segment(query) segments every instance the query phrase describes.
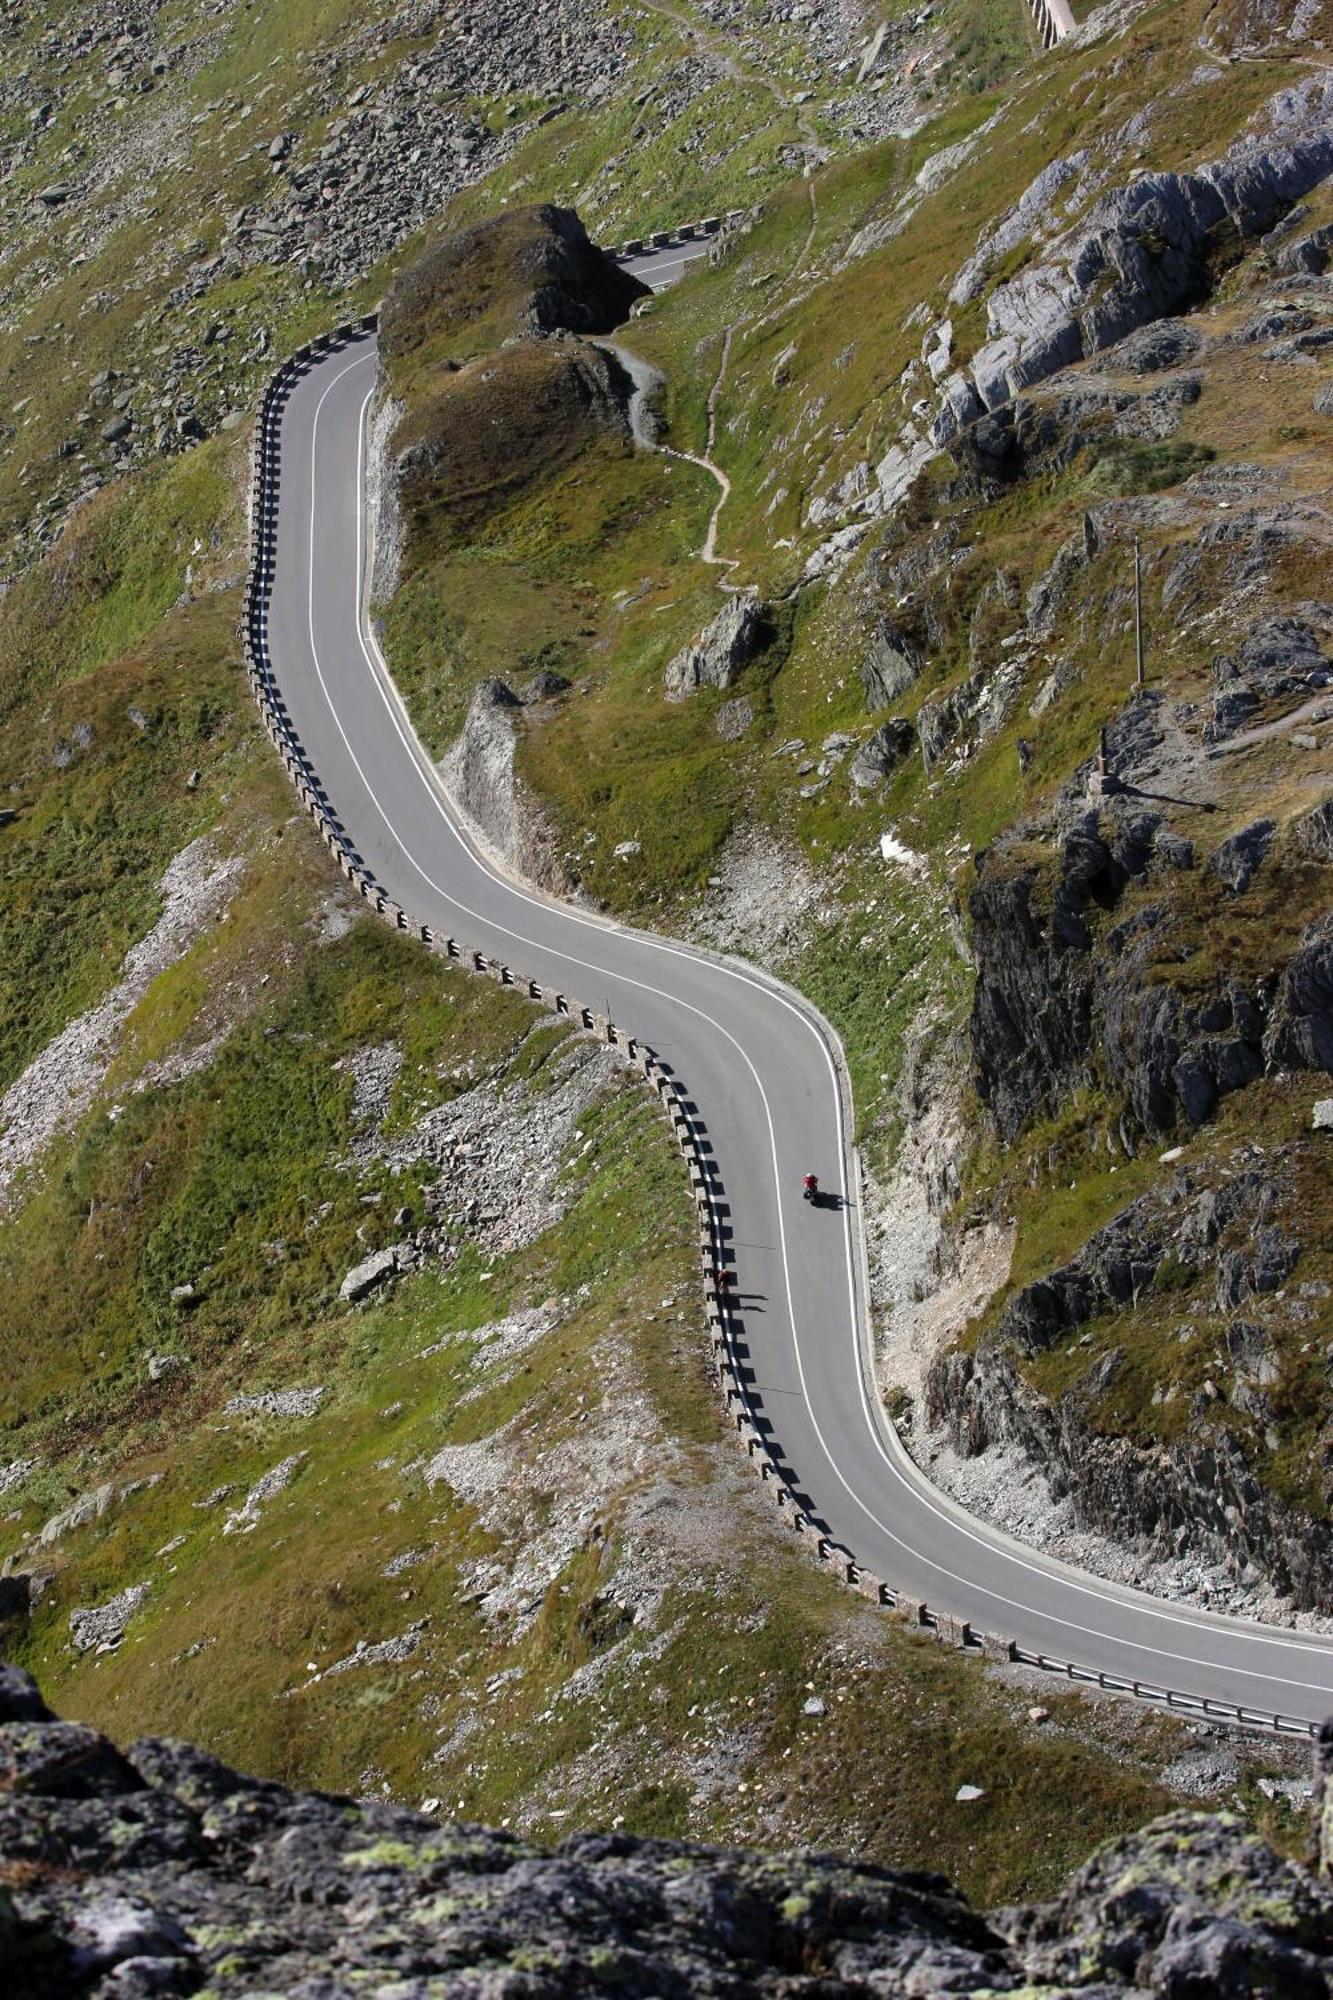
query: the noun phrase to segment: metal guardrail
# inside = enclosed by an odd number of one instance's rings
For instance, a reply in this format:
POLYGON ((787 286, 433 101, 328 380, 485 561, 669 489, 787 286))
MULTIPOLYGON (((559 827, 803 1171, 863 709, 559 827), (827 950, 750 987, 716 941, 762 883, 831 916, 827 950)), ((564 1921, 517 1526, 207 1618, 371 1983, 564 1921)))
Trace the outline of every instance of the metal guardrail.
POLYGON ((748 211, 734 210, 721 215, 708 217, 667 230, 655 232, 641 238, 629 239, 622 244, 601 246, 607 254, 620 263, 649 254, 656 250, 683 245, 694 241, 705 242, 719 234, 726 224, 740 220, 748 211))
POLYGON ((281 417, 293 385, 318 359, 376 330, 379 316, 372 312, 300 347, 278 367, 262 396, 253 445, 250 500, 251 559, 244 614, 243 646, 247 675, 269 738, 342 874, 377 915, 448 960, 522 993, 606 1046, 616 1047, 647 1081, 670 1121, 690 1179, 697 1214, 699 1251, 714 1370, 730 1425, 786 1524, 805 1540, 817 1560, 853 1589, 913 1628, 926 1631, 961 1650, 1153 1703, 1177 1712, 1310 1739, 1317 1727, 1295 1718, 1130 1680, 1022 1648, 896 1589, 855 1559, 800 1502, 792 1478, 768 1443, 766 1422, 750 1395, 737 1350, 736 1310, 716 1276, 727 1267, 724 1190, 713 1159, 701 1147, 690 1100, 669 1068, 648 1047, 605 1015, 511 968, 506 962, 415 918, 379 885, 342 826, 287 713, 268 652, 268 612, 275 572, 281 417))

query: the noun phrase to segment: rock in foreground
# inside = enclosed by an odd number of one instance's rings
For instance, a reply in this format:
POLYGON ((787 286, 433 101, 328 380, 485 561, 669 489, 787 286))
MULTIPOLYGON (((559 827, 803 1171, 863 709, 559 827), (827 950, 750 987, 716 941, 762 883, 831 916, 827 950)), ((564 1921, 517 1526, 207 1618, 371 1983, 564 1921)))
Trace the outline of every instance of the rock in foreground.
POLYGON ((612 1834, 579 1834, 551 1853, 503 1834, 245 1778, 181 1743, 148 1738, 123 1755, 91 1729, 54 1720, 26 1674, 0 1668, 0 1986, 29 2000, 195 1994, 437 2000, 437 1996, 685 1995, 886 1996, 1095 1993, 1328 1995, 1333 1964, 1333 1895, 1226 1819, 1179 1814, 1098 1853, 1049 1907, 983 1918, 940 1877, 856 1867, 825 1856, 771 1857, 612 1834))

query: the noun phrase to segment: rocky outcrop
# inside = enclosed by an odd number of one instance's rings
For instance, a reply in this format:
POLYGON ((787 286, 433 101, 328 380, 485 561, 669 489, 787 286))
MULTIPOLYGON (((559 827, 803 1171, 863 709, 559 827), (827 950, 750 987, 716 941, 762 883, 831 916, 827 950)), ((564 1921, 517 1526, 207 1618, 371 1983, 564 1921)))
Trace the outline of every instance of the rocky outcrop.
POLYGON ((513 339, 467 368, 435 374, 430 391, 413 403, 393 434, 388 513, 403 526, 402 571, 469 541, 508 504, 598 448, 629 449, 628 399, 631 388, 613 355, 591 343, 562 334, 552 339, 513 339))
MULTIPOLYGON (((1255 122, 1255 131, 1218 160, 1190 173, 1150 173, 1102 196, 1083 218, 1012 279, 995 287, 987 299, 987 336, 968 368, 948 378, 933 435, 940 444, 973 420, 1008 403, 1020 390, 1208 297, 1218 272, 1238 256, 1241 245, 1265 236, 1289 208, 1333 171, 1333 84, 1322 73, 1274 96, 1255 122)), ((985 267, 974 263, 957 280, 949 297, 954 305, 965 306, 984 288, 985 267)))
POLYGON ((1277 830, 1275 821, 1264 819, 1252 823, 1222 843, 1209 860, 1209 869, 1233 896, 1240 895, 1248 889, 1271 846, 1277 830))
POLYGON ((407 1245, 391 1245, 372 1253, 349 1270, 340 1284, 339 1297, 346 1302, 358 1302, 390 1280, 401 1269, 400 1256, 407 1245))
POLYGON ((1037 867, 994 851, 978 859, 978 880, 968 902, 976 981, 970 1029, 974 1073, 980 1095, 1007 1142, 1040 1107, 1060 1101, 1091 1083, 1093 1072, 1092 1024, 1096 981, 1088 955, 1089 937, 1079 904, 1111 858, 1098 835, 1085 826, 1068 844, 1049 910, 1042 908, 1037 867))
POLYGON ((512 211, 430 243, 397 277, 381 309, 379 343, 389 385, 402 393, 402 414, 388 439, 384 417, 377 424, 370 470, 378 533, 389 538, 384 561, 377 560, 376 587, 382 599, 389 582, 455 547, 468 545, 505 507, 594 451, 631 449, 630 407, 634 386, 615 352, 581 336, 608 331, 622 320, 645 288, 590 241, 575 211, 546 206, 512 211))
POLYGON ((916 743, 916 731, 910 720, 897 716, 874 730, 856 752, 849 769, 852 784, 859 789, 868 789, 885 781, 911 753, 916 743))
POLYGON ((1200 333, 1188 324, 1177 319, 1165 318, 1130 335, 1105 357, 1110 364, 1127 369, 1136 374, 1145 374, 1175 367, 1196 356, 1202 344, 1200 333))
POLYGON ((743 669, 765 648, 772 636, 769 608, 751 594, 731 596, 694 642, 675 655, 665 668, 664 681, 667 700, 677 701, 705 686, 720 689, 729 688, 743 669))
POLYGON ((861 666, 861 676, 868 708, 873 711, 889 707, 903 695, 918 677, 924 664, 923 656, 911 638, 890 620, 882 618, 877 620, 865 658, 861 666))
POLYGON ((1333 634, 1333 608, 1323 604, 1303 604, 1289 613, 1257 619, 1234 652, 1215 655, 1210 666, 1214 687, 1211 719, 1205 726, 1205 739, 1211 743, 1223 742, 1256 719, 1264 703, 1296 695, 1309 696, 1333 685, 1333 662, 1324 650, 1333 634))
POLYGON ((1069 1497, 1076 1525, 1163 1560, 1186 1553, 1204 1556, 1251 1583, 1259 1575, 1295 1605, 1327 1615, 1333 1611, 1333 1563, 1322 1524, 1260 1484, 1245 1447, 1223 1426, 1207 1426, 1168 1445, 1140 1446, 1124 1436, 1099 1431, 1087 1418, 1083 1394, 1108 1385, 1113 1369, 1052 1404, 1023 1377, 1012 1355, 992 1350, 976 1356, 955 1352, 937 1358, 928 1373, 926 1408, 929 1421, 943 1428, 961 1455, 974 1458, 1001 1441, 1017 1445, 1057 1499, 1069 1497))
POLYGON ((398 275, 385 298, 380 321, 380 346, 390 364, 438 337, 443 325, 464 330, 470 323, 503 313, 506 333, 569 331, 582 334, 608 333, 628 317, 632 304, 650 290, 591 242, 575 210, 545 204, 534 208, 513 210, 435 240, 398 275))
POLYGON ((540 804, 525 786, 515 769, 522 701, 503 681, 487 677, 476 686, 462 733, 440 764, 441 775, 451 797, 484 843, 504 864, 538 885, 557 893, 570 893, 570 886, 560 862, 556 832, 540 804))
POLYGON ((1281 974, 1265 1030, 1264 1051, 1266 1065, 1271 1068, 1333 1070, 1333 918, 1327 918, 1314 925, 1281 974))
MULTIPOLYGON (((953 487, 960 496, 977 497, 1020 478, 1061 473, 1089 449, 1098 457, 1114 455, 1118 441, 1163 441, 1177 432, 1184 411, 1198 401, 1203 390, 1197 375, 1179 375, 1144 393, 1095 385, 1084 380, 1069 388, 1051 388, 1017 397, 980 418, 948 441, 948 450, 961 475, 953 487)), ((1199 465, 1207 462, 1211 453, 1196 445, 1199 465)))
MULTIPOLYGON (((1271 1440, 1290 1363, 1266 1308, 1300 1272, 1302 1245, 1289 1228, 1295 1187, 1289 1167, 1272 1161, 1203 1178, 1184 1168, 1113 1218, 1067 1264, 1017 1291, 971 1352, 948 1352, 934 1361, 926 1381, 926 1416, 965 1457, 976 1457, 996 1443, 1016 1443, 1041 1473, 1055 1498, 1069 1497, 1077 1525, 1151 1551, 1158 1558, 1202 1552, 1237 1575, 1258 1573, 1303 1608, 1333 1611, 1333 1550, 1316 1519, 1279 1496, 1257 1476, 1271 1440), (1222 1317, 1225 1360, 1193 1391, 1161 1373, 1154 1397, 1169 1406, 1182 1397, 1188 1421, 1169 1442, 1141 1443, 1105 1424, 1100 1408, 1126 1360, 1125 1349, 1104 1343, 1072 1385, 1051 1401, 1028 1379, 1024 1365, 1053 1349, 1072 1352, 1082 1329, 1119 1311, 1136 1311, 1163 1286, 1178 1300, 1183 1337, 1192 1337, 1198 1321, 1222 1317)), ((1296 1301, 1300 1325, 1311 1309, 1296 1301)))
MULTIPOLYGON (((1317 916, 1290 957, 1241 978, 1219 962, 1209 990, 1184 992, 1170 981, 1171 966, 1186 951, 1162 945, 1175 910, 1169 877, 1194 865, 1193 848, 1173 833, 1163 814, 1125 795, 1095 808, 1071 803, 1052 840, 1009 837, 978 858, 978 878, 968 902, 977 979, 970 1026, 976 1088, 1008 1143, 1033 1116, 1056 1109, 1080 1090, 1099 1085, 1124 1102, 1123 1141, 1202 1124, 1226 1095, 1269 1072, 1333 1067, 1333 920, 1317 916), (1161 893, 1120 923, 1112 921, 1129 883, 1160 883, 1161 893)), ((1321 821, 1311 814, 1306 831, 1278 842, 1272 822, 1257 822, 1220 844, 1208 861, 1217 896, 1238 901, 1277 867, 1300 867, 1319 857, 1321 821)), ((1157 730, 1152 700, 1136 702, 1110 733, 1112 754, 1138 743, 1143 755, 1157 730)), ((1293 893, 1317 908, 1308 881, 1293 877, 1293 893)), ((925 752, 930 717, 919 719, 925 752)))
POLYGON ((1235 1818, 1178 1814, 1103 1848, 1080 1869, 1055 1901, 1042 1909, 1003 1913, 999 1921, 1022 1956, 1030 1995, 1095 1987, 1108 1996, 1130 1988, 1177 1999, 1261 1993, 1317 1997, 1328 1991, 1325 1890, 1243 1831, 1235 1818))
POLYGON ((1234 1818, 1177 1813, 1098 1851, 1049 1905, 980 1915, 939 1875, 866 1868, 825 1855, 773 1856, 608 1833, 578 1833, 552 1851, 482 1827, 445 1824, 394 1806, 304 1792, 240 1774, 183 1742, 146 1738, 122 1753, 90 1727, 53 1718, 27 1674, 0 1668, 0 1849, 8 1866, 0 1897, 0 1974, 23 2000, 147 2000, 147 1996, 337 1995, 360 1992, 566 2000, 575 1995, 869 2000, 876 1994, 981 1996, 1020 1990, 1032 2000, 1135 1992, 1159 1996, 1326 1995, 1333 1970, 1333 1895, 1318 1878, 1281 1859, 1234 1818))

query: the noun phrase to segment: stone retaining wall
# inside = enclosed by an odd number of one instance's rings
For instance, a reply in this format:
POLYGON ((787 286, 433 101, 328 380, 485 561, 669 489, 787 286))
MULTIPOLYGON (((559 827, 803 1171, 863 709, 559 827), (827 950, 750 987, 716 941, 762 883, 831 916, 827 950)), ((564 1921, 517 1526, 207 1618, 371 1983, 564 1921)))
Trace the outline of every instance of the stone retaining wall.
POLYGON ((1067 0, 1028 0, 1043 47, 1048 50, 1069 36, 1077 25, 1067 0))

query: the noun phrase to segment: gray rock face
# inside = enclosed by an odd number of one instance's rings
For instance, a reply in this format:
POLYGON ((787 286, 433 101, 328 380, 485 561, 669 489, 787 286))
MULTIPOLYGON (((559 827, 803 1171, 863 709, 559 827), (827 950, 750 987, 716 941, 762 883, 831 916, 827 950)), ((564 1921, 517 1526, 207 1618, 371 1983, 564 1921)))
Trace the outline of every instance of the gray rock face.
POLYGON ((1018 1291, 972 1353, 947 1352, 929 1370, 925 1411, 964 1455, 974 1456, 999 1440, 1017 1443, 1040 1469, 1055 1494, 1070 1498, 1078 1525, 1173 1556, 1186 1547, 1220 1563, 1254 1568, 1301 1605, 1327 1612, 1333 1605, 1333 1550, 1310 1515, 1259 1484, 1247 1455, 1253 1443, 1231 1417, 1210 1423, 1212 1403, 1253 1420, 1257 1439, 1274 1419, 1273 1391, 1281 1372, 1266 1328, 1238 1315, 1278 1293, 1299 1269, 1302 1247, 1286 1229, 1293 1185, 1281 1166, 1271 1162, 1213 1183, 1180 1167, 1165 1186, 1138 1199, 1095 1234, 1070 1262, 1018 1291), (1102 1427, 1093 1406, 1116 1373, 1122 1350, 1111 1347, 1052 1403, 1023 1375, 1023 1361, 1056 1347, 1069 1351, 1079 1328, 1108 1313, 1131 1306, 1163 1282, 1203 1300, 1202 1311, 1229 1315, 1225 1364, 1215 1363, 1219 1381, 1194 1407, 1188 1432, 1169 1446, 1139 1445, 1102 1427))
POLYGON ((517 695, 501 680, 487 677, 476 686, 462 732, 441 763, 441 774, 450 792, 482 838, 506 862, 543 886, 561 893, 569 887, 559 861, 557 841, 536 800, 522 784, 515 769, 519 722, 523 707, 517 695))
POLYGON ((1278 1069, 1333 1069, 1333 919, 1325 918, 1311 929, 1283 971, 1265 1037, 1265 1052, 1268 1066, 1278 1069))
POLYGON ((681 700, 704 685, 724 690, 731 686, 744 667, 761 651, 770 637, 769 610, 753 594, 728 598, 727 602, 692 645, 686 647, 669 662, 664 677, 667 700, 681 700))
POLYGON ((992 413, 983 414, 958 436, 936 427, 962 477, 961 492, 983 494, 991 487, 1038 473, 1057 473, 1070 466, 1084 449, 1104 450, 1112 439, 1167 439, 1178 430, 1184 410, 1198 401, 1203 389, 1197 376, 1179 375, 1142 395, 1124 388, 1100 387, 1086 380, 1057 393, 1019 394, 992 413))
POLYGON ((1276 832, 1276 822, 1269 820, 1260 820, 1239 831, 1220 846, 1207 864, 1233 895, 1241 895, 1248 888, 1271 846, 1276 832))
POLYGON ((523 691, 524 703, 534 703, 553 700, 569 690, 571 683, 568 678, 550 669, 543 669, 530 678, 523 691))
POLYGON ((1025 664, 1023 655, 1011 655, 994 668, 981 666, 939 697, 922 704, 916 719, 916 732, 925 769, 930 770, 966 736, 973 748, 991 739, 1007 721, 1021 695, 1025 664))
POLYGON ((886 780, 899 765, 912 753, 916 740, 916 732, 910 721, 899 716, 876 729, 857 752, 849 768, 852 784, 861 789, 867 789, 886 780))
POLYGON ((921 671, 923 660, 916 646, 898 627, 886 620, 880 620, 861 668, 861 674, 868 708, 872 711, 888 708, 912 685, 921 671))
POLYGON ((1333 1956, 1333 1893, 1227 1818, 1178 1813, 1098 1851, 1051 1905, 979 1915, 940 1876, 856 1866, 829 1856, 777 1857, 611 1833, 579 1833, 551 1851, 478 1826, 445 1825, 396 1807, 307 1793, 243 1775, 181 1742, 145 1738, 123 1755, 93 1730, 54 1720, 27 1674, 0 1668, 0 1850, 15 1869, 0 1908, 0 1961, 9 1987, 26 2000, 119 2000, 153 1994, 335 1996, 358 1991, 440 1996, 522 1994, 531 2000, 613 1995, 712 2000, 871 2000, 876 1994, 982 1996, 1015 1990, 1105 1999, 1128 1988, 1164 2000, 1238 2000, 1259 1991, 1324 1997, 1333 1956))
MULTIPOLYGON (((1214 252, 1228 235, 1251 240, 1269 232, 1285 211, 1333 171, 1333 84, 1321 74, 1276 95, 1255 121, 1255 136, 1239 142, 1224 157, 1190 173, 1150 173, 1102 196, 1083 219, 1012 279, 996 287, 987 300, 987 339, 971 360, 970 383, 982 408, 994 411, 1032 384, 1200 301, 1212 290, 1214 252)), ((941 412, 942 442, 968 421, 961 389, 956 389, 941 412)), ((979 288, 979 273, 969 271, 965 288, 970 296, 979 288)))
POLYGON ((1282 245, 1273 256, 1274 267, 1284 275, 1324 275, 1333 251, 1333 226, 1325 224, 1282 245))
POLYGON ((1174 367, 1191 358, 1199 351, 1201 341, 1197 331, 1178 319, 1164 319, 1131 335, 1106 357, 1112 364, 1125 367, 1138 375, 1174 367))
POLYGON ((1324 863, 1333 862, 1333 799, 1326 800, 1296 823, 1292 830, 1293 839, 1297 847, 1313 861, 1324 863))
POLYGON ((1313 694, 1333 684, 1333 663, 1326 654, 1321 636, 1333 628, 1333 610, 1324 604, 1301 605, 1302 616, 1294 612, 1258 620, 1235 654, 1218 654, 1211 663, 1214 688, 1211 719, 1205 728, 1205 739, 1212 743, 1223 741, 1255 720, 1264 703, 1295 694, 1313 694))
MULTIPOLYGON (((1065 821, 1048 870, 1011 855, 1003 840, 981 858, 968 906, 977 979, 970 1027, 976 1087, 1008 1144, 1030 1118, 1099 1083, 1125 1098, 1127 1144, 1136 1132, 1165 1135, 1182 1123, 1201 1125, 1226 1095, 1267 1073, 1292 1069, 1333 1069, 1333 919, 1312 924, 1295 951, 1259 979, 1242 982, 1219 968, 1211 996, 1187 999, 1159 973, 1157 935, 1171 908, 1169 889, 1096 940, 1098 912, 1114 912, 1130 881, 1157 880, 1193 864, 1193 850, 1155 813, 1124 799, 1065 821)), ((1320 841, 1329 840, 1321 807, 1289 845, 1276 843, 1272 823, 1260 822, 1225 843, 1212 860, 1219 896, 1244 894, 1260 864, 1272 869, 1320 857, 1320 841)), ((1109 731, 1113 769, 1140 767, 1161 735, 1150 696, 1129 707, 1109 731)), ((918 720, 925 752, 934 717, 924 707, 918 720)))

